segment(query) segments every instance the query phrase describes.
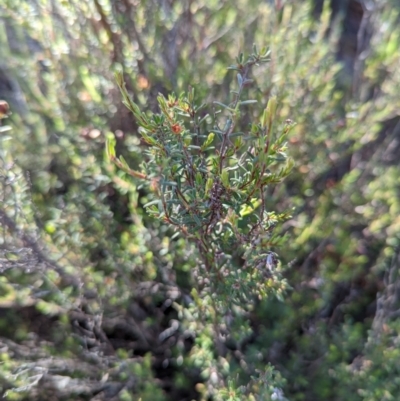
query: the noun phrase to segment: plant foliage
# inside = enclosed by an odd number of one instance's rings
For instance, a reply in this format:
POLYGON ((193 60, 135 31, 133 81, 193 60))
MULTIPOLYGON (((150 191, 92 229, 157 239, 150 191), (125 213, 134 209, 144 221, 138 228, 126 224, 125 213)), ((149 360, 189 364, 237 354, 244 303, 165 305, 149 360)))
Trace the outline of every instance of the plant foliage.
POLYGON ((112 141, 107 142, 107 154, 110 159, 130 175, 145 180, 152 186, 154 198, 144 206, 150 214, 172 227, 187 240, 194 242, 201 256, 201 267, 196 273, 198 281, 208 294, 214 294, 217 303, 225 301, 225 306, 232 302, 241 305, 252 302, 252 296, 265 297, 273 286, 278 293, 282 293, 282 282, 277 275, 277 261, 273 250, 279 243, 279 237, 273 235, 273 227, 284 219, 286 215, 266 210, 264 199, 270 186, 278 183, 289 174, 293 164, 286 156, 286 138, 293 124, 290 120, 279 126, 275 118, 276 98, 271 98, 261 116, 243 126, 240 120, 246 120, 246 113, 255 100, 242 100, 244 89, 254 81, 248 77, 252 66, 269 61, 269 51, 258 53, 256 48, 246 61, 242 53, 238 58, 237 63, 229 68, 237 72, 238 89, 233 92, 233 101, 228 105, 214 101, 213 117, 204 111, 206 104, 196 104, 194 88, 178 97, 171 95, 166 98, 162 95, 158 96, 160 113, 145 115, 129 96, 121 75, 116 76, 124 98, 124 103, 134 115, 144 142, 149 145, 146 161, 142 164, 143 170, 139 173, 130 169, 124 159, 116 157, 112 141), (243 262, 239 267, 232 262, 243 257, 243 262))
POLYGON ((0 5, 0 384, 2 397, 17 400, 284 400, 364 401, 399 399, 398 317, 399 255, 399 65, 398 2, 393 0, 360 1, 236 1, 24 0, 3 0, 0 5), (271 49, 267 65, 250 65, 266 54, 255 49, 249 59, 241 55, 230 69, 226 68, 240 49, 250 49, 254 42, 271 49), (286 156, 286 145, 296 165, 285 179, 292 162, 286 156))

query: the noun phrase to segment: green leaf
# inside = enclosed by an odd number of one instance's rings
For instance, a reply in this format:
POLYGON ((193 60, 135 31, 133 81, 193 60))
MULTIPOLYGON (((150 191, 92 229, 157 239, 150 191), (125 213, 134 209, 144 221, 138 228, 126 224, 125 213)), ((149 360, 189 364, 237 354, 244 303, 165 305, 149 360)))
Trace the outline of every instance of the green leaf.
POLYGON ((172 181, 162 181, 162 185, 165 186, 172 186, 176 187, 177 185, 177 183, 172 181))
POLYGON ((272 126, 273 120, 275 116, 277 105, 277 100, 275 96, 274 96, 269 99, 266 109, 266 113, 265 116, 266 120, 263 126, 266 127, 268 126, 269 131, 270 130, 272 126))
POLYGON ((212 178, 208 178, 206 182, 205 191, 205 192, 207 195, 210 191, 213 185, 213 181, 214 182, 212 178))
POLYGON ((202 152, 203 151, 207 149, 211 144, 213 141, 215 137, 215 135, 212 131, 208 136, 207 138, 201 147, 202 152))
POLYGON ((107 135, 106 142, 106 154, 108 159, 110 160, 115 159, 116 155, 115 150, 115 145, 116 141, 114 136, 112 135, 107 135))
POLYGON ((208 117, 209 119, 209 115, 208 113, 203 117, 202 117, 200 121, 199 120, 198 125, 201 125, 208 117))
POLYGON ((227 169, 223 169, 221 175, 221 180, 224 186, 228 188, 229 186, 229 171, 227 169))
POLYGON ((234 112, 234 109, 233 109, 226 105, 220 102, 216 101, 215 101, 212 103, 220 106, 232 112, 234 112))
POLYGON ((143 132, 140 133, 144 141, 150 145, 157 146, 157 147, 161 147, 161 145, 153 138, 149 136, 143 132))
POLYGON ((199 186, 201 186, 203 182, 202 174, 198 171, 197 170, 195 177, 196 184, 199 186))
POLYGON ((241 100, 240 105, 243 105, 254 104, 258 102, 257 100, 244 100, 246 101, 242 101, 241 100))
POLYGON ((145 205, 142 207, 147 208, 153 205, 157 205, 161 204, 161 200, 157 199, 155 200, 154 200, 145 204, 145 205))

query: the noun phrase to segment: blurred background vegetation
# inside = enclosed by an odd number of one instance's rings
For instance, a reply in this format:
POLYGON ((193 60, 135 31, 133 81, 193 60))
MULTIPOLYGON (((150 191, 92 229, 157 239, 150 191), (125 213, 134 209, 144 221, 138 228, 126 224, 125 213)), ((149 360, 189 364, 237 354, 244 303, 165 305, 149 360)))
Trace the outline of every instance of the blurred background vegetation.
POLYGON ((270 363, 280 373, 267 379, 279 386, 269 399, 301 401, 367 401, 400 399, 400 277, 400 120, 399 115, 400 53, 399 8, 395 0, 234 1, 116 0, 3 0, 0 5, 0 99, 9 102, 11 114, 0 127, 0 388, 3 398, 14 400, 234 400, 211 380, 216 357, 211 348, 212 337, 190 311, 191 268, 196 262, 196 251, 182 239, 171 240, 171 231, 142 213, 148 193, 104 159, 104 141, 112 133, 117 139, 117 148, 131 166, 139 166, 143 151, 134 120, 122 103, 113 73, 123 70, 129 92, 141 107, 155 111, 157 93, 181 92, 194 85, 198 97, 207 101, 228 99, 234 76, 225 69, 234 57, 254 44, 270 47, 272 60, 268 67, 257 72, 254 95, 263 106, 271 95, 277 95, 279 117, 297 122, 289 141, 289 153, 297 165, 288 180, 271 192, 267 202, 271 210, 292 210, 292 218, 281 227, 289 238, 279 253, 290 288, 282 302, 273 298, 254 304, 248 328, 238 321, 230 335, 239 337, 224 374, 246 381, 246 362, 260 370, 270 363))

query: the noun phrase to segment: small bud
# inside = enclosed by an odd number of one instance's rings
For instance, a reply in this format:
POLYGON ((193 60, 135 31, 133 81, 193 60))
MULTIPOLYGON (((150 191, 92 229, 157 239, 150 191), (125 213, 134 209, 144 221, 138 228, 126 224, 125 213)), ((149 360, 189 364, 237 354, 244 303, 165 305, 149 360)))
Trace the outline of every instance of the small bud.
POLYGON ((9 113, 9 105, 6 101, 2 100, 0 100, 0 119, 7 118, 7 117, 9 113))
POLYGON ((183 129, 179 123, 176 123, 171 126, 172 131, 176 134, 180 134, 183 130, 183 129))

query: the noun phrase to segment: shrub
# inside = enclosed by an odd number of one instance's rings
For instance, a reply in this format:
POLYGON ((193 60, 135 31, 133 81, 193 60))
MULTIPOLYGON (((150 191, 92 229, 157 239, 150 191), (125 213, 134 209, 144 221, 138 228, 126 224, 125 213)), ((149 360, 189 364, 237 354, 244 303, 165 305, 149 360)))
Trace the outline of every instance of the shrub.
MULTIPOLYGON (((398 334, 396 298, 399 236, 398 211, 398 25, 397 2, 385 0, 367 3, 325 1, 320 16, 313 2, 272 2, 247 1, 136 2, 121 0, 51 1, 5 0, 0 4, 0 98, 10 103, 9 131, 0 134, 1 258, 1 387, 13 399, 158 399, 239 398, 241 390, 256 395, 265 390, 271 398, 287 397, 292 400, 363 400, 398 398, 398 334), (122 103, 114 72, 123 70, 127 91, 147 119, 159 113, 157 94, 188 92, 176 101, 191 97, 190 85, 195 87, 194 106, 201 99, 210 106, 201 133, 215 133, 213 145, 222 146, 213 124, 225 125, 218 117, 238 114, 211 102, 228 98, 237 74, 225 68, 239 48, 249 48, 255 42, 271 48, 271 62, 257 74, 257 86, 246 87, 244 93, 258 104, 244 105, 237 123, 238 132, 250 132, 249 126, 260 121, 267 99, 276 98, 275 120, 282 129, 287 118, 296 121, 296 130, 287 138, 296 166, 282 183, 270 187, 264 200, 266 210, 282 214, 293 207, 291 218, 275 229, 269 241, 286 232, 289 239, 278 247, 280 262, 275 270, 290 284, 283 303, 271 296, 253 297, 261 287, 251 287, 253 277, 240 277, 248 298, 229 304, 233 314, 223 314, 228 300, 237 296, 217 280, 207 281, 211 273, 200 269, 207 261, 198 250, 193 221, 187 238, 158 219, 145 213, 142 206, 156 200, 162 186, 149 187, 102 158, 105 138, 116 136, 115 150, 137 172, 152 146, 140 142, 137 123, 122 103), (342 21, 334 21, 329 7, 342 3, 357 18, 343 17, 345 25, 356 20, 357 36, 343 37, 342 21), (210 284, 221 302, 214 306, 210 284), (220 331, 215 348, 215 321, 220 331)), ((249 254, 237 239, 236 233, 249 232, 257 202, 239 209, 240 195, 226 199, 237 208, 237 232, 225 221, 226 237, 211 229, 211 234, 222 248, 231 271, 239 271, 253 257, 266 261, 268 255, 249 254)), ((187 141, 191 118, 174 114, 187 141)), ((193 187, 200 190, 215 178, 213 169, 193 187)), ((280 289, 281 277, 273 276, 265 296, 280 289)), ((235 171, 228 170, 228 187, 234 188, 235 171)), ((163 188, 173 201, 173 185, 163 188)), ((215 151, 204 150, 206 160, 215 151)))
MULTIPOLYGON (((115 140, 110 137, 106 147, 108 158, 126 173, 147 183, 152 190, 153 199, 144 206, 150 214, 170 227, 175 233, 172 238, 180 235, 196 246, 200 260, 192 268, 194 287, 191 292, 193 299, 189 308, 192 324, 196 315, 196 341, 202 348, 192 350, 192 357, 202 362, 203 374, 217 391, 224 386, 225 376, 232 377, 229 365, 234 358, 221 340, 222 335, 236 350, 246 331, 246 314, 252 310, 256 298, 261 300, 273 294, 281 299, 286 285, 282 279, 275 249, 283 241, 274 231, 275 226, 285 220, 286 214, 266 210, 265 199, 271 186, 280 183, 289 173, 294 163, 286 156, 286 139, 293 124, 289 119, 284 124, 275 119, 276 99, 272 96, 261 117, 247 108, 258 101, 245 98, 247 88, 254 83, 249 74, 254 66, 270 61, 267 49, 260 52, 254 46, 254 52, 246 59, 242 53, 229 69, 237 72, 238 88, 232 91, 234 99, 228 105, 214 100, 214 110, 207 113, 203 101, 195 99, 195 88, 181 95, 158 96, 160 114, 142 112, 129 95, 121 75, 117 76, 125 104, 134 115, 144 142, 149 145, 141 172, 132 170, 123 158, 115 155, 115 140), (234 324, 226 322, 227 316, 234 316, 238 319, 242 315, 240 331, 235 333, 234 324), (209 356, 200 356, 208 348, 209 356), (216 363, 211 361, 216 357, 223 358, 216 363)), ((275 383, 264 379, 266 389, 255 391, 256 382, 242 389, 258 399, 270 399, 274 391, 275 383)), ((253 374, 254 369, 249 368, 246 374, 253 374)), ((232 387, 226 394, 235 393, 232 387)))

